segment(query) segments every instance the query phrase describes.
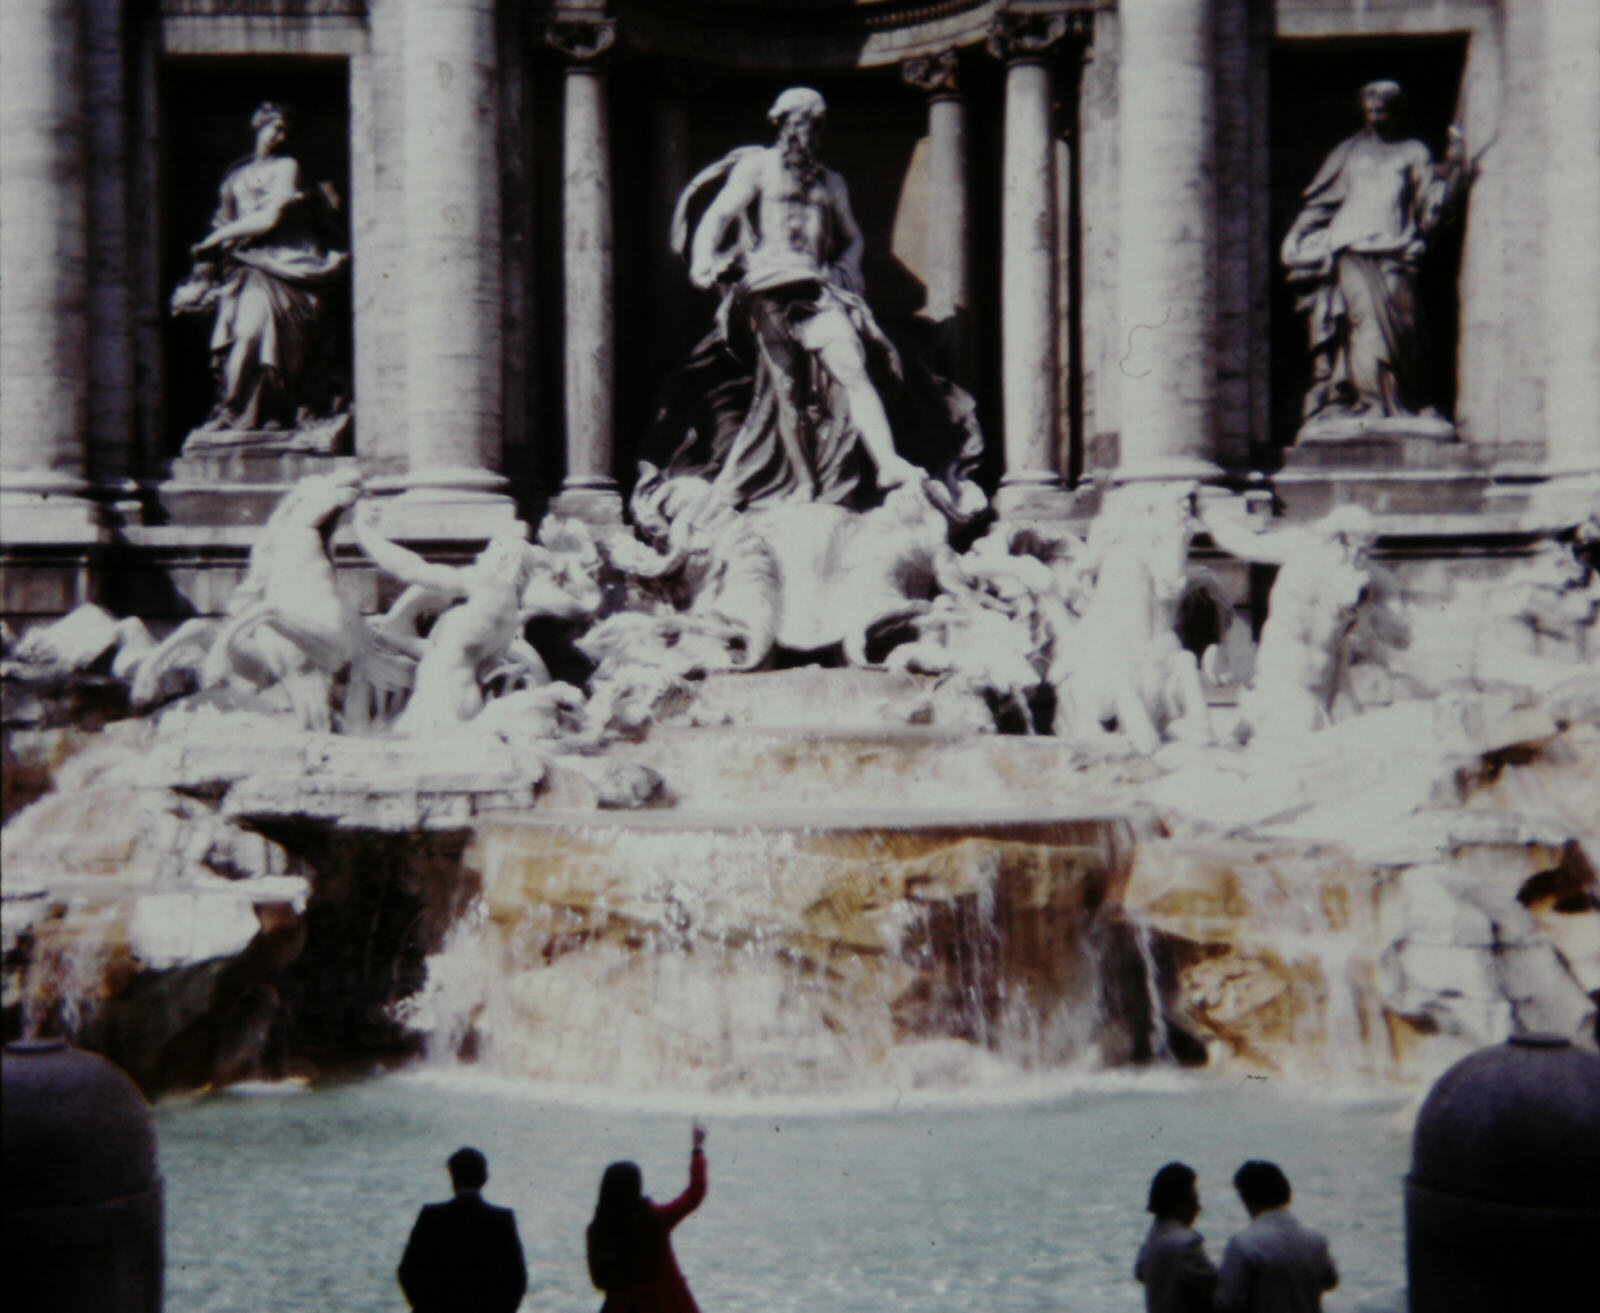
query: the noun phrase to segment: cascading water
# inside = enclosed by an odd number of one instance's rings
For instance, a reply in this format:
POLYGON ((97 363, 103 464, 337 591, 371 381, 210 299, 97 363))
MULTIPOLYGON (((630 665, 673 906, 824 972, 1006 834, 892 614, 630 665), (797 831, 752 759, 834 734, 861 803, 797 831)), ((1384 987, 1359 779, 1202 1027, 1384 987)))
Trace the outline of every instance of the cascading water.
POLYGON ((428 964, 428 984, 403 1007, 406 1024, 428 1032, 434 1059, 472 1058, 492 1070, 614 1089, 773 1093, 826 1092, 864 1084, 962 1084, 992 1072, 1090 1061, 1110 1024, 1091 940, 1118 905, 1126 875, 1127 825, 1115 819, 929 818, 818 819, 801 813, 716 817, 644 812, 605 821, 524 817, 487 821, 466 858, 482 875, 483 896, 428 964))
POLYGON ((1279 1071, 1320 1085, 1384 1083, 1398 1075, 1389 1022, 1390 1006, 1380 982, 1389 890, 1382 872, 1330 853, 1266 850, 1231 861, 1221 849, 1198 866, 1182 852, 1158 844, 1141 851, 1130 897, 1129 920, 1145 931, 1135 936, 1151 986, 1151 1016, 1164 1006, 1169 1022, 1159 1037, 1152 1028, 1152 1055, 1167 1056, 1174 999, 1181 995, 1199 1030, 1213 1036, 1211 1059, 1241 1058, 1247 1065, 1279 1071))
POLYGON ((1143 917, 1131 914, 1128 918, 1145 985, 1145 1002, 1148 1012, 1147 1042, 1152 1060, 1166 1061, 1171 1059, 1172 1053, 1168 1037, 1159 971, 1154 952, 1154 930, 1143 917))
POLYGON ((26 1039, 46 1035, 78 1039, 94 1024, 108 968, 113 955, 111 937, 79 928, 76 934, 52 938, 43 950, 30 953, 17 990, 20 1036, 26 1039))

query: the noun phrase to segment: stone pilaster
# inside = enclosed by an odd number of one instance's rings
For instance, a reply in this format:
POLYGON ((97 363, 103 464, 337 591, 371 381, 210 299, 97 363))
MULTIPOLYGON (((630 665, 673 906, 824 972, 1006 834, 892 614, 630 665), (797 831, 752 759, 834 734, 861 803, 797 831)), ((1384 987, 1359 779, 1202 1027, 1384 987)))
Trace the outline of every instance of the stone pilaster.
POLYGON ((134 309, 129 241, 130 229, 127 134, 129 111, 125 65, 130 38, 122 0, 86 0, 85 21, 89 248, 91 253, 88 311, 93 368, 90 375, 87 470, 102 499, 120 507, 122 517, 137 518, 136 449, 137 419, 134 309))
POLYGON ((1002 202, 1002 370, 1005 469, 995 503, 1001 514, 1016 517, 1047 515, 1067 508, 1060 450, 1060 393, 1057 305, 1057 227, 1055 167, 1054 61, 1079 24, 1074 13, 1000 12, 988 48, 1006 64, 1002 202))
POLYGON ((1217 289, 1215 269, 1216 224, 1213 0, 1123 0, 1119 10, 1120 219, 1119 338, 1123 341, 1119 479, 1202 478, 1215 475, 1217 289))
POLYGON ((601 524, 621 523, 621 501, 614 469, 614 392, 615 380, 612 182, 606 71, 603 58, 616 42, 615 20, 598 18, 557 22, 546 27, 546 41, 565 56, 563 140, 563 192, 566 475, 551 510, 601 524))
POLYGON ((6 542, 81 542, 95 540, 97 519, 88 492, 86 459, 89 410, 89 299, 85 33, 81 0, 28 0, 0 5, 0 302, 0 519, 0 533, 6 542))
POLYGON ((1547 463, 1554 473, 1600 471, 1600 5, 1546 0, 1543 87, 1547 136, 1544 261, 1549 364, 1545 404, 1547 463))
POLYGON ((398 274, 407 279, 406 334, 408 467, 403 513, 394 526, 414 537, 481 538, 489 523, 515 514, 500 463, 503 416, 502 258, 495 0, 402 0, 406 259, 398 274))
POLYGON ((928 95, 928 151, 927 298, 924 313, 938 326, 940 367, 963 386, 971 386, 968 338, 970 312, 969 187, 967 168, 967 104, 958 84, 958 53, 953 49, 904 61, 900 67, 905 81, 928 95))

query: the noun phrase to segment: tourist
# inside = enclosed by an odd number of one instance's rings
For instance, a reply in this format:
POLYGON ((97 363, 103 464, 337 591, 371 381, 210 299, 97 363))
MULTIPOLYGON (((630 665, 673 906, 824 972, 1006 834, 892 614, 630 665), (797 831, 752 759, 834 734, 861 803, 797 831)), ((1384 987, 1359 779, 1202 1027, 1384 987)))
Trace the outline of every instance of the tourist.
POLYGON ((1205 1252, 1203 1237, 1191 1228, 1201 1209, 1195 1171, 1184 1163, 1170 1162, 1158 1170, 1150 1186, 1147 1210, 1155 1216, 1135 1264, 1134 1275, 1144 1286, 1147 1313, 1209 1313, 1218 1278, 1217 1270, 1205 1252))
POLYGON ((1217 1313, 1319 1313, 1322 1293, 1335 1287, 1339 1279, 1324 1237, 1301 1224, 1288 1210, 1291 1194, 1290 1184, 1281 1169, 1273 1163, 1254 1160, 1244 1163, 1234 1175, 1234 1185, 1253 1221, 1227 1243, 1220 1268, 1216 1299, 1217 1313))
POLYGON ((398 1272, 401 1287, 414 1313, 449 1313, 464 1308, 482 1313, 511 1313, 520 1306, 527 1282, 526 1269, 513 1211, 487 1204, 480 1193, 489 1176, 485 1156, 475 1148, 462 1147, 446 1161, 455 1193, 453 1201, 424 1205, 411 1232, 398 1272))
POLYGON ((667 1204, 656 1204, 642 1195, 641 1170, 632 1162, 613 1162, 603 1174, 596 1211, 586 1234, 588 1264, 593 1284, 607 1295, 600 1313, 699 1313, 675 1259, 670 1242, 670 1231, 703 1201, 708 1186, 704 1151, 705 1129, 697 1123, 693 1126, 689 1186, 680 1196, 667 1204))

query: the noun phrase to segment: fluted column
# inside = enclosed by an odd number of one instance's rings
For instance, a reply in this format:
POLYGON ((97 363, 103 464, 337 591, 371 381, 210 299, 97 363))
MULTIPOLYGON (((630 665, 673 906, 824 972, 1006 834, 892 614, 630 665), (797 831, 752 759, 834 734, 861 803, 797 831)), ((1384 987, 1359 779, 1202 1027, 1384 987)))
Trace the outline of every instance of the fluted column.
POLYGON ((512 514, 501 464, 503 411, 502 261, 495 0, 402 0, 406 258, 401 274, 407 279, 406 360, 408 473, 405 479, 407 502, 439 505, 438 526, 423 530, 412 521, 415 536, 480 537, 483 517, 512 514))
POLYGON ((954 49, 931 56, 909 59, 900 66, 905 81, 928 94, 928 148, 927 297, 924 313, 939 327, 939 367, 964 386, 971 386, 967 336, 970 311, 969 196, 967 169, 967 105, 957 83, 958 57, 954 49))
POLYGON ((990 51, 1006 62, 1005 87, 1001 249, 1002 369, 1005 470, 996 499, 997 510, 1008 516, 1047 514, 1065 501, 1059 454, 1060 379, 1058 373, 1056 297, 1056 239, 1053 59, 1072 26, 1064 13, 1001 12, 989 40, 990 51))
POLYGON ((621 502, 614 470, 614 390, 615 380, 612 186, 606 74, 602 58, 615 42, 614 19, 561 21, 546 28, 547 41, 565 55, 563 142, 563 190, 566 474, 553 510, 597 523, 621 523, 621 502))
POLYGON ((1215 277, 1216 195, 1213 160, 1215 128, 1212 0, 1123 0, 1119 10, 1120 223, 1119 326, 1122 411, 1119 479, 1204 477, 1214 474, 1217 298, 1215 277))
POLYGON ((1546 44, 1542 69, 1548 145, 1544 243, 1546 313, 1550 360, 1546 391, 1547 464, 1557 473, 1600 470, 1600 4, 1545 0, 1546 44))
POLYGON ((92 535, 95 519, 86 478, 89 374, 88 269, 84 29, 82 0, 25 0, 0 4, 0 289, 0 499, 5 540, 77 541, 92 535))

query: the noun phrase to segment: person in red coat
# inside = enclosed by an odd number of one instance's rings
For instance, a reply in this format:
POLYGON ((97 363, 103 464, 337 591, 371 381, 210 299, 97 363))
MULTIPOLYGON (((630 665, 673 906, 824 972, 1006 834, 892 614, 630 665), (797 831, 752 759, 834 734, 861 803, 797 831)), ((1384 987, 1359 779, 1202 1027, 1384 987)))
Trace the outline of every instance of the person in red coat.
POLYGON ((589 1270, 594 1286, 607 1294, 600 1313, 698 1313, 698 1308, 679 1269, 670 1242, 670 1231, 703 1201, 708 1185, 704 1150, 705 1128, 694 1124, 688 1189, 670 1203, 658 1204, 643 1196, 641 1170, 632 1162, 613 1162, 603 1174, 596 1211, 586 1235, 589 1270))

